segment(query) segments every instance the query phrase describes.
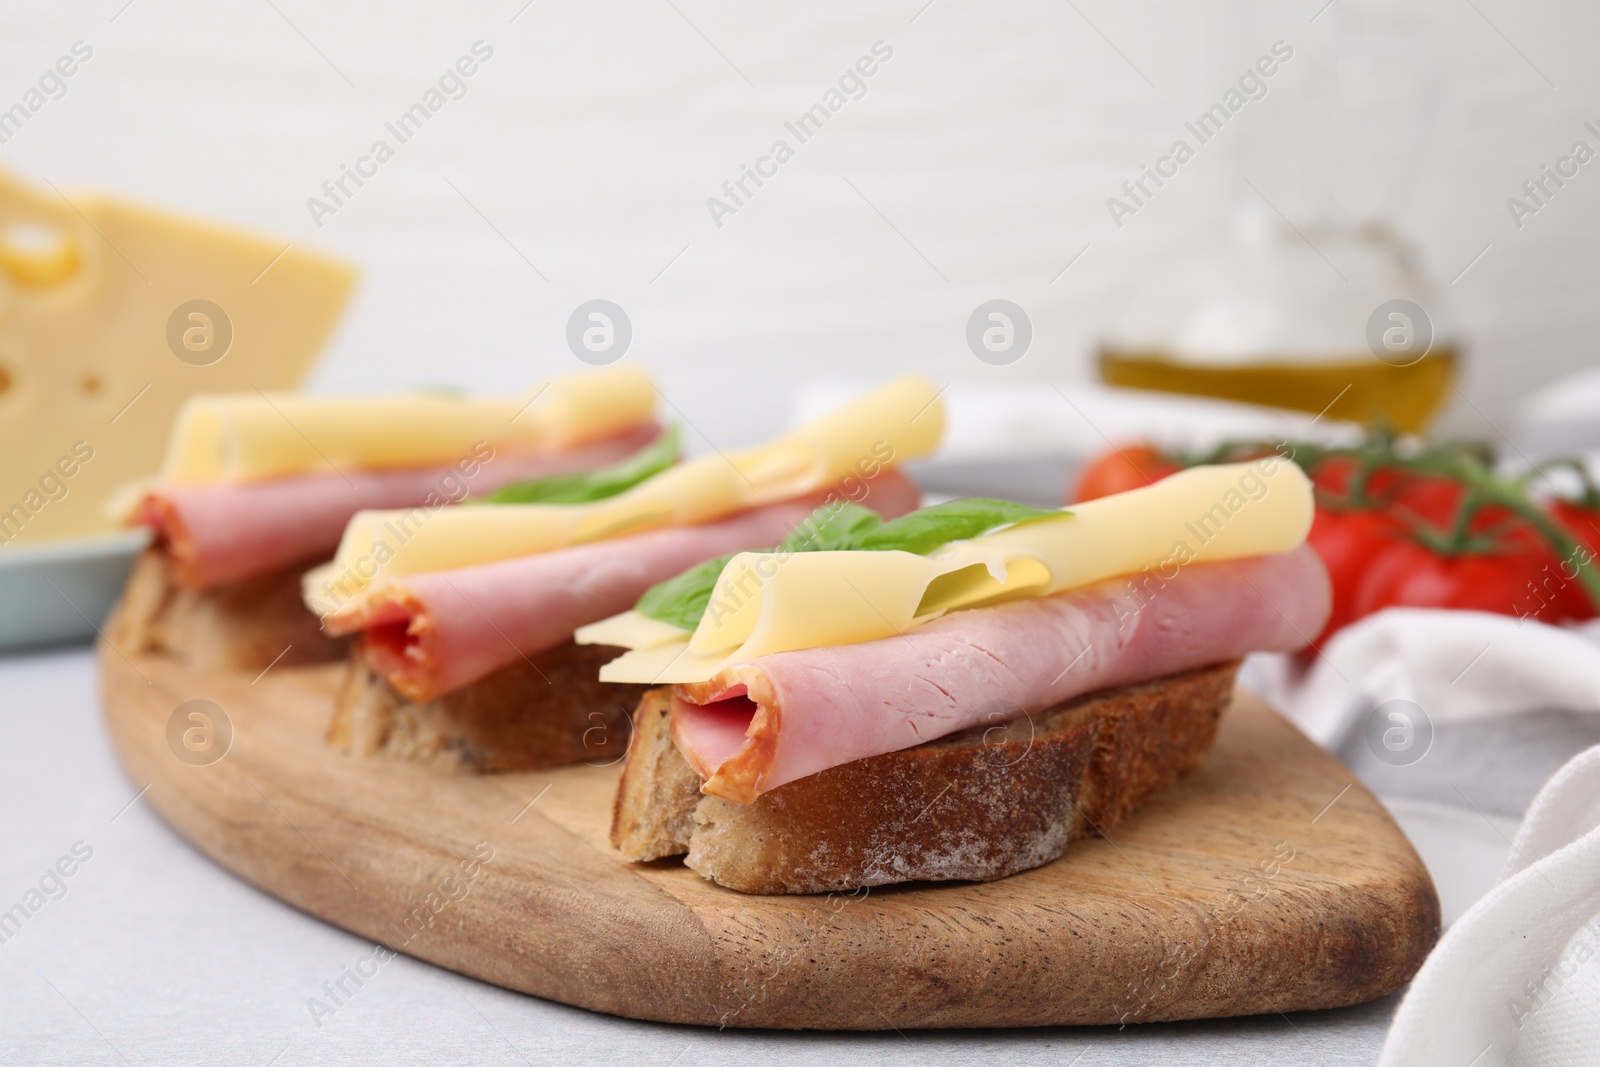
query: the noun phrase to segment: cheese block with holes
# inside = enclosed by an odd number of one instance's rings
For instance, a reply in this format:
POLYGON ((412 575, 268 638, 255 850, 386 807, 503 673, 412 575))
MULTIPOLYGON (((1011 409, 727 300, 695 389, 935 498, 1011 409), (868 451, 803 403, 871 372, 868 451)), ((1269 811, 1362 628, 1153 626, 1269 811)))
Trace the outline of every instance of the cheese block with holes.
POLYGON ((156 472, 172 418, 191 394, 293 388, 302 380, 333 329, 356 279, 351 267, 287 241, 217 226, 99 194, 28 185, 0 171, 0 544, 97 535, 117 528, 102 506, 118 486, 156 472))

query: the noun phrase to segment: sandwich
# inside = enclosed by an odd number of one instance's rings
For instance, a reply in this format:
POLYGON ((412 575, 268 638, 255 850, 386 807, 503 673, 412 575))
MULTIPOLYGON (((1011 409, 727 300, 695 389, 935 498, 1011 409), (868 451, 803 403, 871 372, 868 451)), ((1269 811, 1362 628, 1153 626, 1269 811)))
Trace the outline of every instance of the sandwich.
POLYGON ((128 524, 150 528, 153 540, 133 568, 110 638, 124 651, 160 651, 196 668, 259 671, 269 666, 323 662, 344 657, 348 642, 322 630, 318 617, 304 608, 300 594, 302 572, 332 556, 351 516, 368 507, 405 508, 409 526, 425 525, 458 501, 528 481, 587 472, 649 451, 661 432, 654 418, 655 392, 647 376, 635 370, 614 369, 555 379, 521 396, 467 398, 438 394, 351 398, 255 392, 191 397, 175 421, 162 469, 152 482, 128 489, 113 506, 128 524))
POLYGON ((1247 463, 1191 468, 1150 486, 1054 512, 998 501, 955 501, 887 521, 865 509, 839 508, 816 517, 812 549, 737 554, 713 574, 688 572, 648 592, 633 609, 578 631, 578 642, 629 650, 600 670, 601 680, 650 686, 639 706, 615 801, 611 840, 628 861, 683 855, 688 866, 718 884, 748 893, 816 893, 915 880, 991 880, 1050 862, 1077 836, 1104 832, 1205 758, 1231 694, 1235 667, 1251 651, 1297 649, 1318 632, 1330 608, 1327 572, 1304 542, 1313 513, 1311 484, 1293 463, 1272 455, 1247 463))
POLYGON ((332 560, 304 575, 303 597, 330 635, 357 637, 329 731, 330 742, 356 756, 382 755, 471 772, 533 770, 586 760, 616 761, 627 748, 632 714, 646 687, 598 678, 600 668, 624 649, 573 642, 577 629, 631 608, 649 589, 683 571, 786 540, 819 507, 868 505, 893 518, 915 509, 919 494, 899 466, 934 450, 944 422, 937 386, 921 377, 907 376, 759 447, 732 453, 718 452, 656 472, 643 480, 574 478, 559 495, 518 490, 441 512, 402 540, 403 513, 364 511, 353 517, 332 560))

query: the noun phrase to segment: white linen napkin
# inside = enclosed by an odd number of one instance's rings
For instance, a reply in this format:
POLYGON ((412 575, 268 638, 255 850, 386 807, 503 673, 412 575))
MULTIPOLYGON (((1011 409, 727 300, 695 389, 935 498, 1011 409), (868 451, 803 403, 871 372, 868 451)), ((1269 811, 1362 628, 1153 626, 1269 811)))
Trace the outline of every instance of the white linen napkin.
POLYGON ((1600 742, 1600 621, 1564 628, 1497 614, 1434 609, 1390 608, 1342 630, 1308 669, 1296 656, 1251 657, 1241 680, 1281 710, 1312 738, 1332 750, 1380 796, 1453 805, 1486 817, 1519 820, 1539 787, 1575 753, 1600 742))
POLYGON ((1270 693, 1309 736, 1331 748, 1338 748, 1371 707, 1393 699, 1417 703, 1435 723, 1477 720, 1554 709, 1600 714, 1600 620, 1573 627, 1559 627, 1498 614, 1438 609, 1388 608, 1339 632, 1308 671, 1300 674, 1288 660, 1259 668, 1270 693))
POLYGON ((1380 1067, 1411 1067, 1418 1064, 1470 1064, 1474 1067, 1563 1067, 1600 1063, 1600 745, 1575 757, 1539 792, 1513 842, 1502 880, 1447 931, 1413 982, 1396 1015, 1380 1059, 1380 1067))

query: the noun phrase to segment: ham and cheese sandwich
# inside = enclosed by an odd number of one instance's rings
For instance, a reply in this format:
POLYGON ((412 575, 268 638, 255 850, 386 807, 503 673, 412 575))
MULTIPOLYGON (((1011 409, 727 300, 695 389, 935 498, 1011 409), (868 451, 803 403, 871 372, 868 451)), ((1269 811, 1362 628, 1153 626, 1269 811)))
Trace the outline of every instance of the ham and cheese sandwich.
POLYGON ((119 618, 122 639, 138 649, 163 649, 196 665, 259 670, 269 662, 304 663, 342 656, 344 643, 329 639, 298 601, 300 571, 331 557, 352 514, 373 507, 410 507, 418 520, 464 499, 535 479, 593 471, 647 451, 661 432, 654 418, 655 392, 647 376, 629 368, 558 378, 519 396, 467 398, 438 394, 352 398, 256 393, 197 396, 184 405, 175 422, 163 468, 152 482, 132 488, 114 505, 127 522, 153 530, 153 546, 136 565, 119 618))
POLYGON ((942 435, 943 417, 936 385, 908 376, 760 447, 733 453, 716 453, 663 471, 617 494, 575 503, 472 505, 444 513, 405 536, 405 512, 365 512, 352 519, 333 562, 306 575, 304 596, 332 635, 360 634, 331 734, 336 743, 357 754, 386 754, 469 770, 525 770, 619 753, 626 745, 629 718, 643 687, 595 679, 599 667, 616 652, 575 646, 575 630, 630 608, 647 590, 688 568, 784 542, 815 510, 850 502, 864 503, 893 518, 916 508, 919 494, 898 465, 932 452, 942 435))
POLYGON ((644 700, 617 802, 612 838, 630 860, 687 852, 689 866, 722 884, 752 892, 812 892, 915 879, 991 879, 1055 859, 1074 833, 1098 832, 1204 757, 1229 694, 1233 663, 1250 651, 1300 649, 1322 625, 1330 605, 1327 574, 1304 542, 1312 517, 1312 488, 1297 466, 1274 456, 1250 463, 1189 469, 1158 484, 1057 512, 963 501, 882 523, 867 520, 834 551, 736 555, 691 603, 692 581, 678 579, 678 594, 647 597, 637 609, 580 631, 578 640, 631 649, 601 671, 602 680, 672 684, 644 700))

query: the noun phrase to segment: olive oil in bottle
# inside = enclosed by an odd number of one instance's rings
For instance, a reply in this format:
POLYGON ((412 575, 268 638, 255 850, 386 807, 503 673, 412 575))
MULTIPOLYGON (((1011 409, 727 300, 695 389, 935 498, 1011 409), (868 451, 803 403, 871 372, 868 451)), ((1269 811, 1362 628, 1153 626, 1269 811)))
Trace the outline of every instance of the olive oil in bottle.
POLYGON ((1379 361, 1367 352, 1305 360, 1274 359, 1271 355, 1245 362, 1200 362, 1160 351, 1130 351, 1105 343, 1098 353, 1099 376, 1108 385, 1220 398, 1323 415, 1329 419, 1386 424, 1404 432, 1420 432, 1438 411, 1449 393, 1456 371, 1457 355, 1452 345, 1436 346, 1415 362, 1402 367, 1379 361))
POLYGON ((1225 226, 1155 262, 1106 328, 1097 347, 1099 376, 1108 385, 1219 398, 1316 414, 1335 420, 1385 424, 1404 432, 1422 432, 1450 395, 1461 358, 1441 317, 1440 300, 1414 262, 1409 248, 1385 225, 1308 221, 1296 225, 1248 204, 1225 226))

